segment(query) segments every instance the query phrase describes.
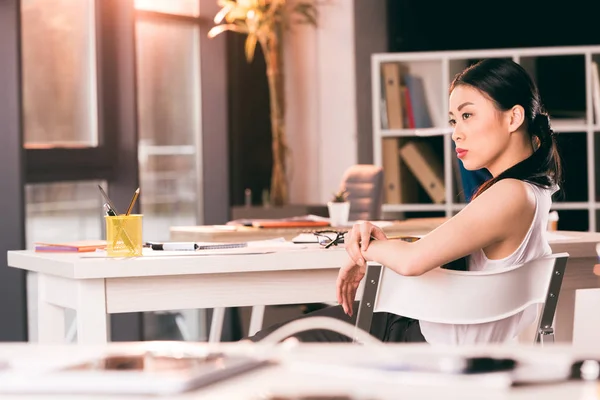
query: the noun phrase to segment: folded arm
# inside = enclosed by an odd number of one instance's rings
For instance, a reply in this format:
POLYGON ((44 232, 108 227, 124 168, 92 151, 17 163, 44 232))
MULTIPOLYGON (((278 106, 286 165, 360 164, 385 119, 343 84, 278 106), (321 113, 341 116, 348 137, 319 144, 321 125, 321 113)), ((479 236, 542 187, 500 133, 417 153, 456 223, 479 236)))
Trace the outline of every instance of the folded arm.
POLYGON ((363 257, 368 261, 376 261, 402 275, 416 276, 499 242, 509 239, 515 239, 516 235, 524 237, 535 213, 535 196, 524 182, 511 179, 506 179, 498 182, 470 203, 459 213, 418 241, 411 243, 395 240, 370 242, 367 249, 362 251, 363 257))

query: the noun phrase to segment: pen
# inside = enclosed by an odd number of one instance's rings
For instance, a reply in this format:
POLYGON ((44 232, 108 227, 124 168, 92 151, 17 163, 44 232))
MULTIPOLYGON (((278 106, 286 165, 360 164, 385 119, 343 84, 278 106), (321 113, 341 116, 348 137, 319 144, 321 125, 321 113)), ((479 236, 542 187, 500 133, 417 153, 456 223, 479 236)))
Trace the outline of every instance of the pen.
POLYGON ((129 215, 131 212, 136 201, 138 197, 140 192, 140 188, 138 187, 133 196, 130 203, 125 215, 129 215))
POLYGON ((101 193, 104 198, 110 209, 114 212, 115 216, 118 215, 116 208, 104 190, 99 184, 98 187, 101 193))
POLYGON ((105 211, 108 216, 117 216, 117 215, 113 209, 112 209, 108 203, 105 203, 104 205, 105 211))
MULTIPOLYGON (((420 239, 421 238, 414 236, 410 236, 400 235, 398 236, 388 236, 387 239, 390 240, 401 240, 407 242, 414 242, 420 239)), ((370 240, 377 240, 374 236, 370 236, 370 240)))
POLYGON ((171 242, 167 243, 148 243, 153 250, 176 251, 193 251, 198 249, 198 244, 191 242, 171 242))

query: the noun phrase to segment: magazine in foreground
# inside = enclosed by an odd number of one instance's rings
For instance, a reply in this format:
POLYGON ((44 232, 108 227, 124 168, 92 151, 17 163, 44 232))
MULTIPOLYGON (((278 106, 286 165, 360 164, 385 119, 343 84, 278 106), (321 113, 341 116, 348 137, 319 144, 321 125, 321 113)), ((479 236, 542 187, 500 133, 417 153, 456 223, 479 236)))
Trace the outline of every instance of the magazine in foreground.
POLYGON ((0 393, 57 394, 122 394, 167 395, 189 391, 236 376, 272 364, 269 360, 240 355, 231 355, 220 353, 209 353, 205 355, 181 354, 157 354, 150 352, 124 353, 113 353, 43 371, 34 371, 6 366, 0 373, 0 393))

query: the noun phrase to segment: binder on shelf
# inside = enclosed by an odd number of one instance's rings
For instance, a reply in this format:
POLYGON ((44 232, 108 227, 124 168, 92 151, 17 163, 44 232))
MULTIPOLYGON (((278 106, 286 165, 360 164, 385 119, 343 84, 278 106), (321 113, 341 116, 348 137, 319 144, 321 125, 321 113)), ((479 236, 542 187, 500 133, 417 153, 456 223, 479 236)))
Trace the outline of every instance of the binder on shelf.
POLYGON ((403 87, 402 78, 406 69, 402 64, 395 62, 391 62, 387 63, 382 63, 381 70, 383 82, 383 94, 386 107, 387 129, 400 129, 404 128, 404 110, 402 90, 403 87))
POLYGON ((402 138, 382 138, 382 161, 384 173, 385 198, 385 202, 391 204, 402 204, 417 202, 416 180, 400 157, 399 150, 404 141, 402 138))
POLYGON ((443 166, 440 160, 433 151, 433 150, 426 142, 420 141, 410 141, 400 148, 400 156, 431 198, 434 203, 445 203, 445 190, 443 166))

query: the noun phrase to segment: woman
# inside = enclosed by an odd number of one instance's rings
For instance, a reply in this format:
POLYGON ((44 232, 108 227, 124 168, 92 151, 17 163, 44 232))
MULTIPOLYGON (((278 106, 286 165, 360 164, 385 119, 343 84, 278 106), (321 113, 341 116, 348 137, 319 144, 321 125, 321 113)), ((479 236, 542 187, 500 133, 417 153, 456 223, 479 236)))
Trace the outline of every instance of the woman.
MULTIPOLYGON (((555 138, 535 84, 525 70, 513 61, 501 59, 488 59, 471 66, 456 76, 450 87, 449 122, 454 129, 452 137, 458 156, 467 170, 487 169, 492 177, 480 187, 469 204, 459 213, 418 241, 411 243, 388 239, 382 230, 368 222, 355 225, 345 238, 348 261, 340 270, 337 282, 337 298, 340 305, 308 314, 331 316, 355 323, 355 297, 358 286, 365 274, 366 261, 376 261, 402 275, 415 276, 468 255, 468 270, 483 270, 508 267, 526 262, 552 253, 545 235, 552 196, 558 189, 561 177, 561 166, 555 138)), ((375 313, 370 333, 385 342, 424 341, 434 344, 466 344, 500 342, 512 339, 535 319, 537 307, 533 306, 516 315, 496 322, 473 325, 453 325, 417 321, 387 313, 375 313)), ((294 335, 301 341, 346 341, 350 339, 329 331, 310 331, 294 335)), ((258 340, 276 329, 278 324, 259 333, 250 340, 258 340)))

